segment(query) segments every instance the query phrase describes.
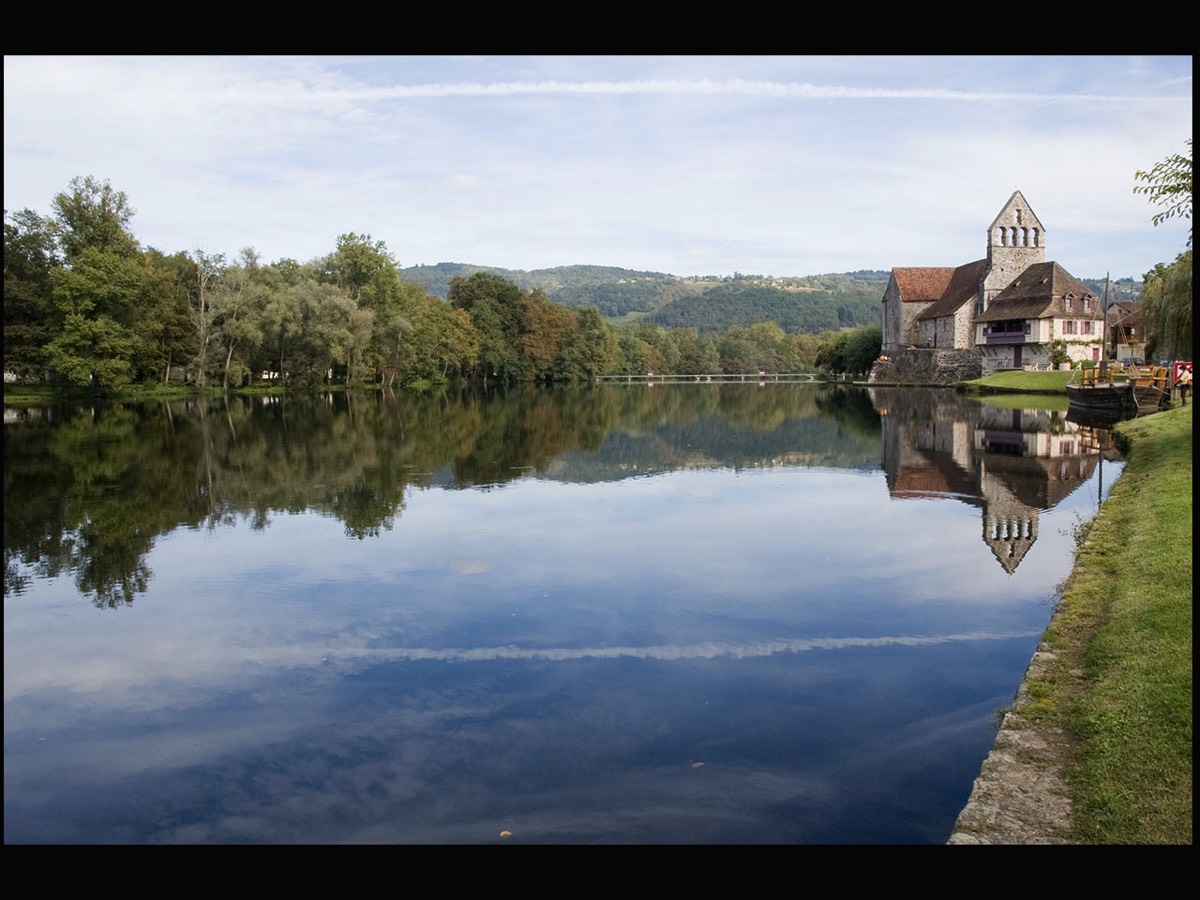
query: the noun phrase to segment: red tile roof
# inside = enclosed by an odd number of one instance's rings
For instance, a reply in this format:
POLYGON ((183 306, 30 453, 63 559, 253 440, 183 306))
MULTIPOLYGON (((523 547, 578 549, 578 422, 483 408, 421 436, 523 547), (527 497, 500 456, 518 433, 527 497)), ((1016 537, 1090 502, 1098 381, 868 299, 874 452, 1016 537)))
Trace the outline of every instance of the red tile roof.
POLYGON ((980 285, 987 271, 987 259, 983 259, 957 267, 953 271, 953 275, 942 296, 918 316, 918 321, 954 315, 964 304, 974 301, 978 296, 980 285))
POLYGON ((952 267, 912 267, 908 268, 892 268, 892 276, 896 283, 902 302, 931 302, 940 299, 949 284, 956 270, 952 267))
POLYGON ((1060 316, 1101 319, 1101 300, 1093 294, 1089 288, 1055 262, 1044 262, 1030 266, 990 302, 986 311, 976 316, 977 322, 998 321, 1013 319, 1033 319, 1060 316), (1076 299, 1071 310, 1066 310, 1063 299, 1069 293, 1076 299), (1090 309, 1085 310, 1081 300, 1085 295, 1091 297, 1090 309))

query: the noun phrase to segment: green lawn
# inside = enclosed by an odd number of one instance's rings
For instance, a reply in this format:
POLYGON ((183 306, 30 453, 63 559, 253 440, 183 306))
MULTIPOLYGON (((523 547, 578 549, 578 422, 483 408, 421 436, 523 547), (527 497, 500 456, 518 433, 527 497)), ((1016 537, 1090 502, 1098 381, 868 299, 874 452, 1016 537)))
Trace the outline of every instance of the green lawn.
POLYGON ((1063 663, 1047 677, 1053 722, 1070 734, 1073 756, 1068 779, 1074 803, 1073 828, 1076 841, 1089 844, 1192 844, 1192 404, 1118 424, 1116 432, 1125 449, 1126 466, 1095 519, 1081 530, 1079 552, 1045 639, 1056 648, 1063 663))
POLYGON ((1013 371, 1003 372, 959 384, 960 388, 972 393, 986 393, 994 391, 1033 393, 1058 393, 1065 394, 1065 388, 1075 374, 1071 371, 1054 370, 1043 372, 1013 371))

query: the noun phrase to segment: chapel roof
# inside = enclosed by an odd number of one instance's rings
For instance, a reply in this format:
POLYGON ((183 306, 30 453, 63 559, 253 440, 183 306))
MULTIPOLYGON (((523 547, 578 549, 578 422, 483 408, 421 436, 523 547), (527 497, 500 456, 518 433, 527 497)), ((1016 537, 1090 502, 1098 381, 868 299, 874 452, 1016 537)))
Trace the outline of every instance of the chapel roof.
POLYGON ((977 322, 1000 321, 1010 319, 1034 319, 1061 316, 1098 319, 1102 317, 1101 304, 1089 288, 1059 265, 1052 261, 1031 265, 993 299, 986 310, 975 317, 977 322), (1081 302, 1068 310, 1063 299, 1069 294, 1080 301, 1086 296, 1094 300, 1086 311, 1081 302))
POLYGON ((964 304, 974 301, 978 295, 980 284, 987 270, 987 259, 982 259, 955 268, 949 282, 940 298, 933 303, 916 318, 922 320, 954 315, 964 304))
POLYGON ((938 300, 944 293, 956 270, 952 267, 898 267, 891 270, 892 278, 895 282, 902 302, 932 302, 938 300))

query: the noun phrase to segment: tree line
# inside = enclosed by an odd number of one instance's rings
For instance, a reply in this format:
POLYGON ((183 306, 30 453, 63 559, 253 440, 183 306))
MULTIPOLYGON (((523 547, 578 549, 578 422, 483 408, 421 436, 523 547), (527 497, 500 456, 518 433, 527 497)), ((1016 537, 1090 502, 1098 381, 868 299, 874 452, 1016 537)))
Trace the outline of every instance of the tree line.
MULTIPOLYGON (((1147 355, 1151 358, 1191 358, 1193 350, 1193 328, 1194 300, 1192 276, 1192 230, 1189 225, 1185 248, 1171 264, 1159 263, 1144 278, 1142 298, 1147 336, 1147 355)), ((1138 170, 1135 174, 1134 194, 1147 194, 1151 203, 1164 208, 1151 219, 1155 226, 1175 217, 1191 219, 1193 187, 1193 149, 1192 138, 1185 140, 1186 153, 1171 154, 1146 171, 1138 170)))
POLYGON ((28 209, 5 214, 4 297, 6 378, 115 392, 129 385, 183 381, 199 389, 229 389, 265 381, 289 387, 399 385, 460 379, 506 383, 587 381, 599 374, 634 374, 652 371, 686 374, 808 371, 838 365, 829 371, 867 372, 879 351, 879 326, 860 327, 853 342, 842 329, 821 335, 788 333, 776 322, 757 322, 714 333, 647 322, 616 326, 606 321, 594 305, 581 308, 551 302, 542 288, 526 289, 499 275, 482 271, 452 278, 445 300, 400 277, 400 266, 385 244, 366 234, 342 233, 330 254, 303 263, 287 258, 268 263, 250 246, 233 258, 199 250, 168 253, 139 245, 129 226, 134 212, 125 193, 90 176, 76 178, 53 199, 49 217, 28 209))

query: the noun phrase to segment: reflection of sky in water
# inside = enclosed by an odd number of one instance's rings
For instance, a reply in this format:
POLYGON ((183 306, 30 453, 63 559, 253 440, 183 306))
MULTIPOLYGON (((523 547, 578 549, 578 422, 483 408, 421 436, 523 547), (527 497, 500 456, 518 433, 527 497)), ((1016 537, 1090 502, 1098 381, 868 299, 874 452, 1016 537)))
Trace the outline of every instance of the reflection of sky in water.
POLYGON ((981 509, 953 500, 889 501, 882 472, 776 468, 748 472, 694 471, 589 486, 528 478, 494 490, 413 491, 393 529, 366 540, 347 539, 341 522, 313 515, 277 515, 262 533, 245 526, 174 532, 152 550, 150 588, 131 608, 91 608, 65 579, 35 582, 25 594, 5 601, 6 840, 15 841, 491 841, 504 829, 533 841, 936 842, 946 838, 991 740, 994 709, 1009 702, 1049 615, 1053 586, 1069 572, 1072 525, 1095 512, 1096 497, 1080 490, 1042 516, 1038 541, 1013 574, 1004 573, 982 540, 981 509))

